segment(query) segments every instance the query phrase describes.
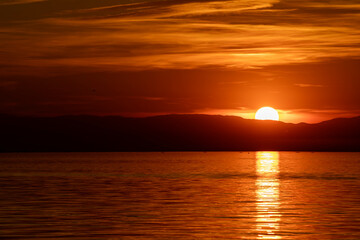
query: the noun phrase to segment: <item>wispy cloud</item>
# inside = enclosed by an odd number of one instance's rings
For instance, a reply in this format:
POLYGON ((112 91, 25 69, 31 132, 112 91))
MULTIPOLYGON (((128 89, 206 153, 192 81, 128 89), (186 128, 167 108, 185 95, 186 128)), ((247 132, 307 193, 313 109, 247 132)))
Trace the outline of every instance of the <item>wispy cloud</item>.
MULTIPOLYGON (((88 3, 77 1, 70 3, 53 0, 52 1, 33 3, 29 11, 34 9, 34 16, 27 15, 23 20, 13 20, 11 15, 7 20, 12 22, 12 28, 8 24, 0 27, 1 53, 0 65, 11 64, 17 66, 90 66, 100 68, 105 67, 115 69, 183 68, 196 68, 214 66, 229 68, 257 68, 272 65, 311 62, 332 58, 359 57, 360 43, 360 9, 357 1, 299 1, 291 0, 201 1, 100 1, 95 4, 92 0, 88 3), (46 12, 42 11, 43 7, 50 9, 46 12)), ((22 8, 12 7, 13 14, 21 14, 22 8)), ((5 6, 0 6, 0 12, 5 11, 5 6)))
POLYGON ((300 83, 296 83, 298 84, 293 84, 296 86, 305 88, 312 87, 317 87, 315 88, 320 87, 325 87, 322 85, 318 84, 314 84, 300 83))
POLYGON ((26 4, 37 2, 41 2, 46 1, 48 0, 2 0, 4 1, 0 2, 0 6, 3 5, 11 5, 26 4))

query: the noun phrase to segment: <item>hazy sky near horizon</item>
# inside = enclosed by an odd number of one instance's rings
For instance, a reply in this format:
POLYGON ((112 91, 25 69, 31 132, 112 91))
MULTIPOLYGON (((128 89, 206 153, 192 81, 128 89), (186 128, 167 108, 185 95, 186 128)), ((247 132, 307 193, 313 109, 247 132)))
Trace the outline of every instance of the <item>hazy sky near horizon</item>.
POLYGON ((178 0, 0 0, 0 113, 38 115, 84 114, 140 116, 174 113, 195 113, 230 114, 251 118, 258 107, 271 106, 280 110, 281 120, 291 122, 314 122, 331 118, 360 115, 360 4, 359 0, 278 0, 244 0, 238 1, 178 0))

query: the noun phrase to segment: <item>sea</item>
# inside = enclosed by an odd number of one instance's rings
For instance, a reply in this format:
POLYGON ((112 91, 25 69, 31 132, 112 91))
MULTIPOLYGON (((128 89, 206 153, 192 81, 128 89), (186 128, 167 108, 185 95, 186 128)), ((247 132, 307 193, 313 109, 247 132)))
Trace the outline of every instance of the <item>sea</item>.
POLYGON ((316 152, 159 152, 129 153, 0 153, 0 239, 103 239, 116 240, 161 239, 165 240, 180 239, 325 239, 360 239, 360 153, 316 152))

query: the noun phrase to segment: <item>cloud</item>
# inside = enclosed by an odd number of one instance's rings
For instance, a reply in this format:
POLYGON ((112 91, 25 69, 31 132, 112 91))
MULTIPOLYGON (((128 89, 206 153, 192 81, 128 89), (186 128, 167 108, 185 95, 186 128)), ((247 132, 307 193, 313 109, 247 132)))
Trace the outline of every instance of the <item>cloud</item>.
POLYGON ((48 1, 29 4, 28 10, 13 5, 8 13, 5 5, 0 7, 0 13, 5 13, 2 18, 8 23, 0 28, 2 45, 0 65, 11 64, 15 66, 41 66, 45 67, 64 66, 122 69, 181 68, 186 69, 206 67, 238 68, 243 69, 283 64, 294 64, 320 61, 331 58, 340 58, 359 57, 360 43, 360 8, 356 1, 314 1, 310 2, 285 0, 281 1, 270 0, 224 1, 111 1, 65 1, 53 0, 51 5, 48 1), (13 23, 10 28, 9 21, 13 23))
POLYGON ((295 83, 297 84, 293 84, 296 86, 305 88, 312 87, 317 87, 315 88, 320 87, 325 87, 323 85, 317 84, 313 84, 299 83, 295 83))
MULTIPOLYGON (((311 1, 295 0, 217 0, 131 0, 54 0, 48 1, 18 0, 14 1, 3 1, 0 5, 0 101, 5 112, 63 113, 136 114, 203 112, 209 111, 229 113, 239 111, 246 114, 263 105, 271 105, 285 111, 293 109, 304 109, 310 114, 321 114, 308 109, 327 109, 357 111, 360 101, 357 92, 359 88, 360 30, 360 8, 358 0, 315 0, 311 1)), ((337 112, 323 114, 329 116, 337 112)))
POLYGON ((313 123, 317 123, 331 119, 338 118, 349 118, 353 117, 360 116, 360 110, 356 109, 349 110, 333 109, 293 109, 289 111, 284 111, 280 113, 281 119, 282 121, 289 122, 297 123, 302 122, 313 123))
POLYGON ((0 7, 2 5, 11 5, 26 4, 38 2, 48 1, 46 0, 4 0, 0 3, 0 7))

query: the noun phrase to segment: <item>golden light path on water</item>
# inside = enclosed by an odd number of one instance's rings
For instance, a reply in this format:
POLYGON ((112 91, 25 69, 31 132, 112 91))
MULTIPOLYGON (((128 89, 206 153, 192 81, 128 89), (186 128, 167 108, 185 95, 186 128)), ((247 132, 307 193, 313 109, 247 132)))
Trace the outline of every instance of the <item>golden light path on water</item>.
POLYGON ((257 213, 256 220, 256 230, 258 234, 258 239, 281 239, 281 236, 278 235, 279 229, 279 224, 281 215, 279 211, 279 181, 278 177, 279 171, 279 152, 256 152, 256 171, 257 175, 256 186, 256 209, 257 213))

